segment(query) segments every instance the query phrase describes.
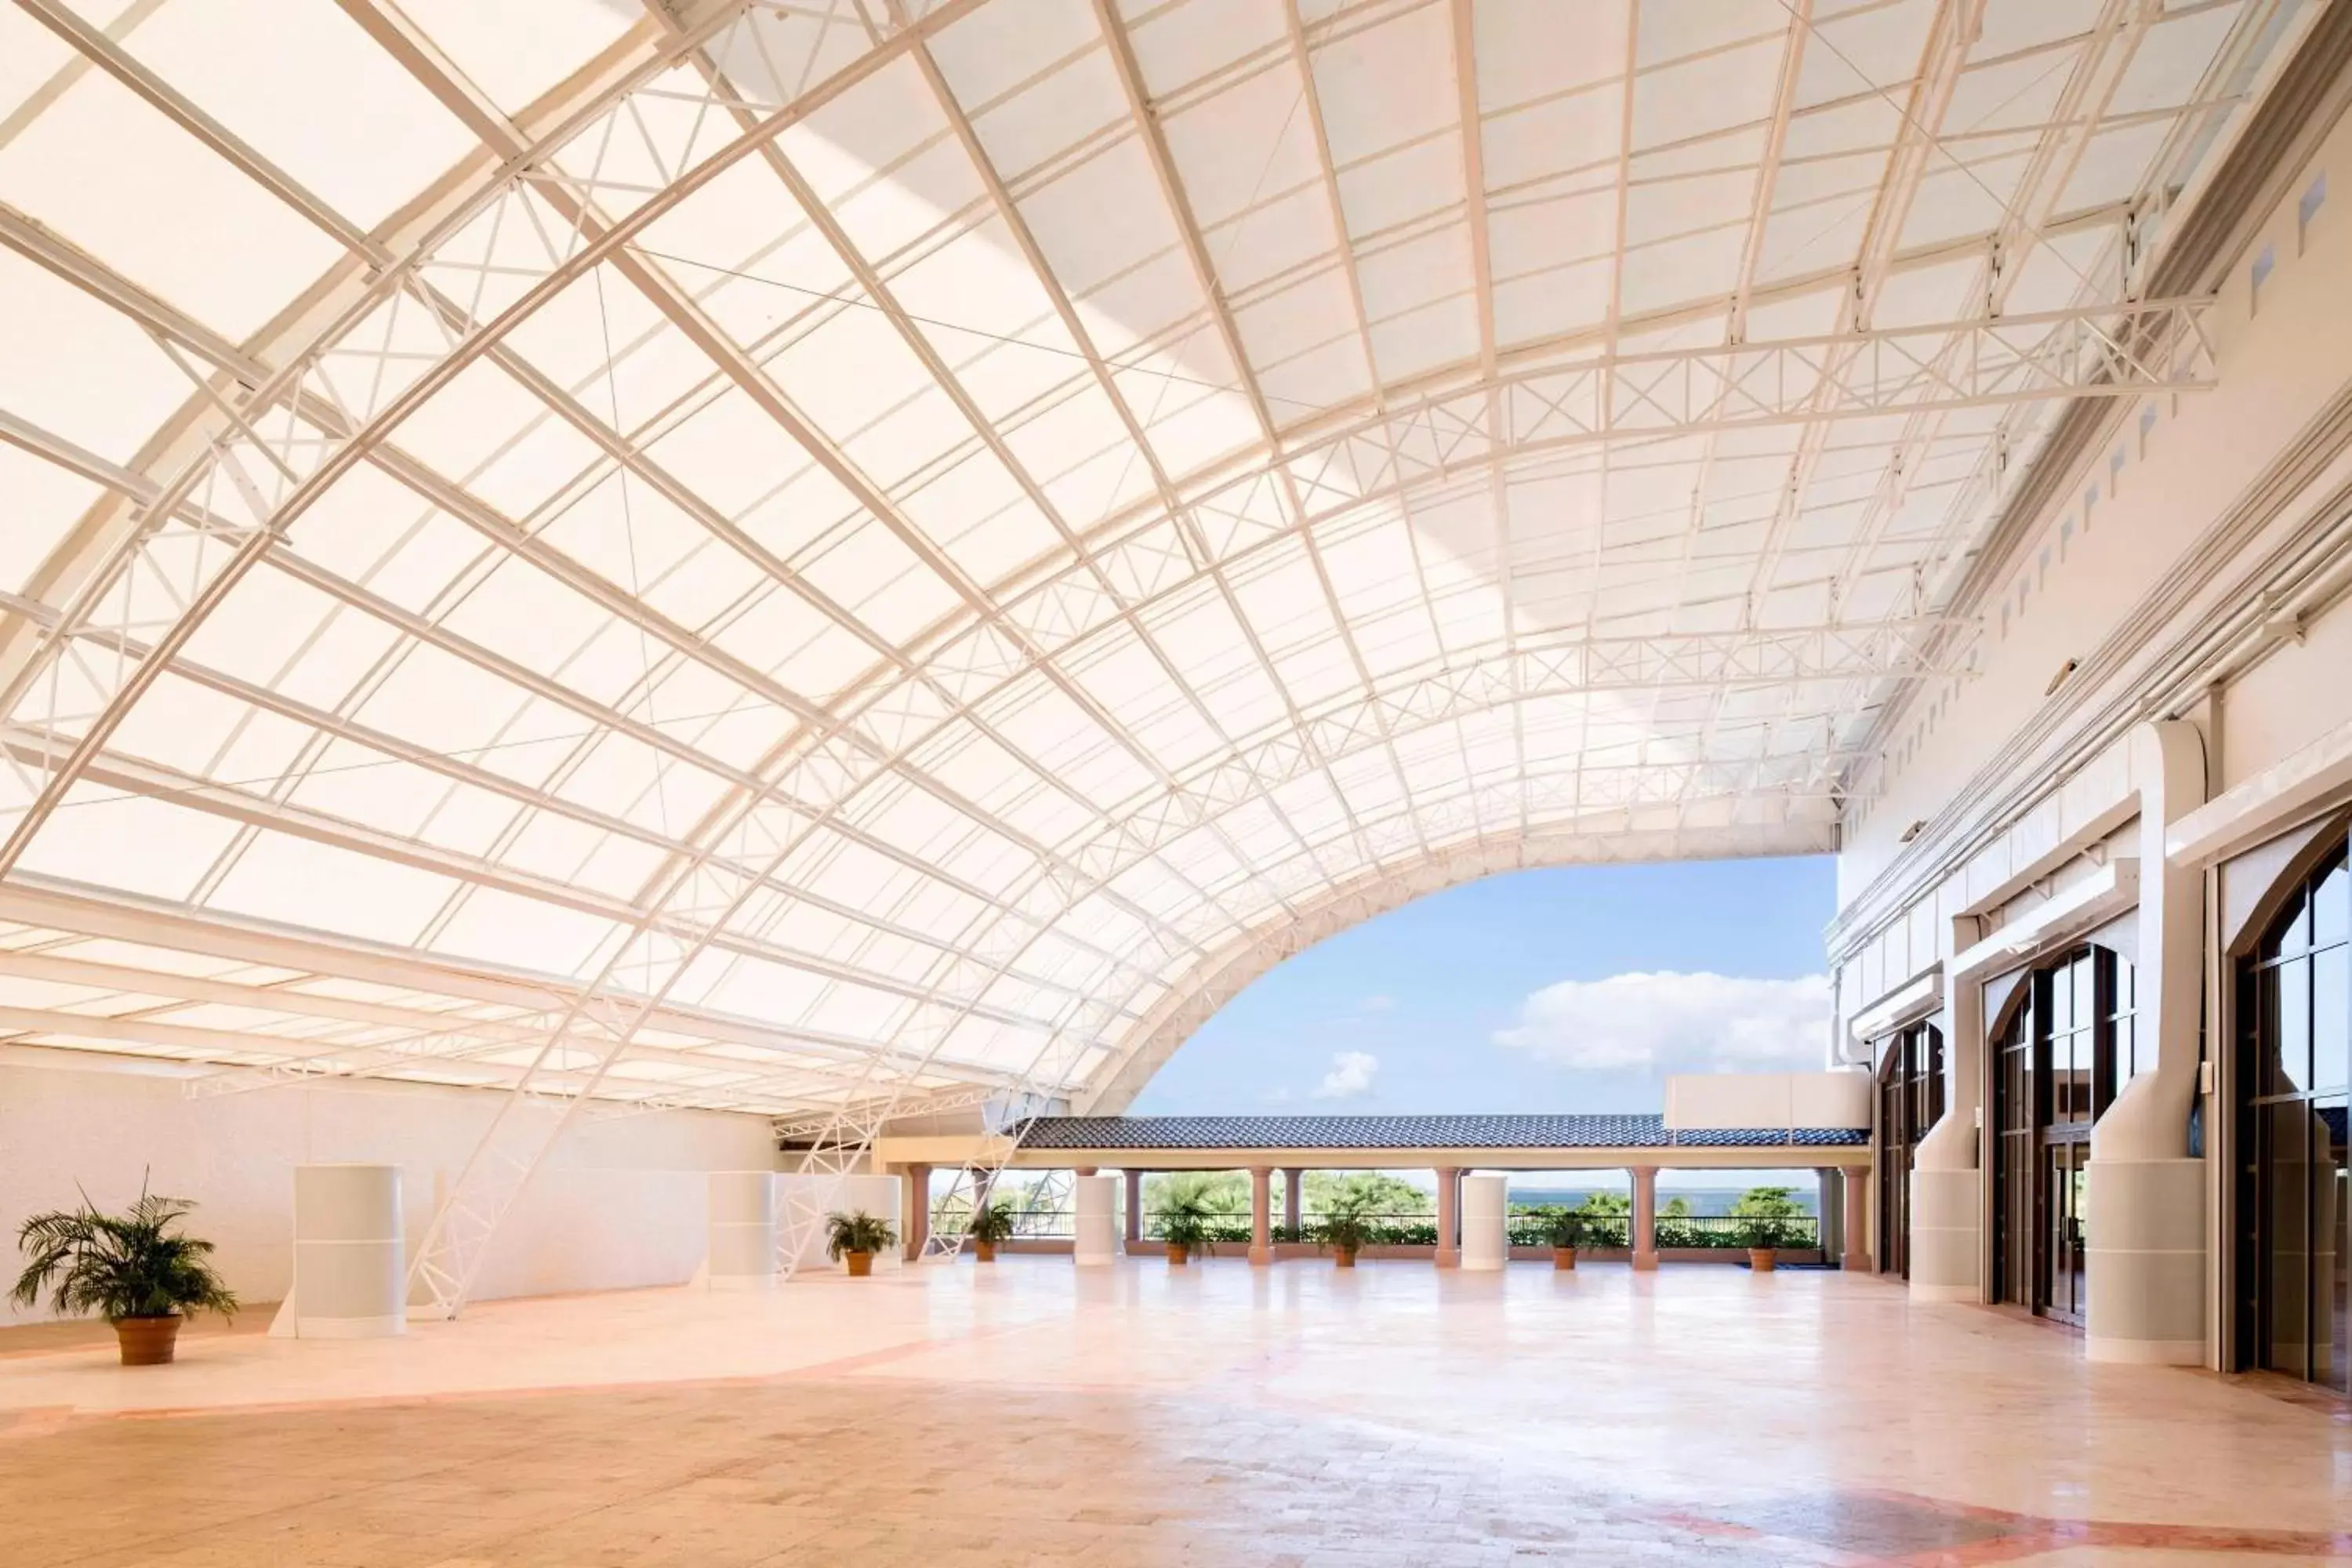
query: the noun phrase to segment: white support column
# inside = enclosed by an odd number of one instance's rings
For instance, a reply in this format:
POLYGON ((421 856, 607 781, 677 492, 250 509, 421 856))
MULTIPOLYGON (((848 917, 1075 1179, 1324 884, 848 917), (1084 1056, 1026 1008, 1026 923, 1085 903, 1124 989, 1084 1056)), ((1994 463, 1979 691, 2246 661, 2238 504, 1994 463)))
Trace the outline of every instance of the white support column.
POLYGON ((352 1339, 398 1336, 405 1330, 404 1247, 400 1170, 396 1166, 370 1164, 298 1165, 294 1172, 294 1270, 288 1302, 270 1331, 277 1337, 352 1339))
POLYGON ((1266 1167, 1255 1167, 1250 1170, 1252 1231, 1247 1260, 1254 1266, 1265 1267, 1272 1262, 1270 1226, 1270 1187, 1272 1170, 1266 1167))
POLYGON ((2167 827, 2205 801, 2207 780, 2201 737, 2187 721, 2142 724, 2130 738, 2133 775, 2140 804, 2139 961, 2135 994, 2137 1036, 2156 1047, 2156 1068, 2133 1078, 2093 1128, 2085 1198, 2088 1321, 2084 1351, 2091 1361, 2197 1365, 2205 1360, 2205 1162, 2189 1154, 2188 1122, 2199 1093, 2203 878, 2197 868, 2174 865, 2166 856, 2167 827))
POLYGON ((770 1171, 712 1172, 707 1179, 707 1241, 706 1284, 712 1289, 761 1289, 773 1285, 779 1278, 782 1216, 776 1173, 770 1171))
POLYGON ((1507 1177, 1494 1174, 1474 1174, 1462 1177, 1460 1265, 1465 1271, 1501 1271, 1507 1256, 1507 1177))
POLYGON ((1143 1215, 1142 1180, 1144 1173, 1139 1168, 1129 1167, 1124 1173, 1124 1197, 1123 1237, 1126 1248, 1129 1253, 1140 1252, 1143 1215))
POLYGON ((1116 1179, 1088 1172, 1075 1176, 1073 1183, 1074 1233, 1073 1258, 1078 1267, 1103 1267, 1116 1263, 1118 1247, 1116 1179))

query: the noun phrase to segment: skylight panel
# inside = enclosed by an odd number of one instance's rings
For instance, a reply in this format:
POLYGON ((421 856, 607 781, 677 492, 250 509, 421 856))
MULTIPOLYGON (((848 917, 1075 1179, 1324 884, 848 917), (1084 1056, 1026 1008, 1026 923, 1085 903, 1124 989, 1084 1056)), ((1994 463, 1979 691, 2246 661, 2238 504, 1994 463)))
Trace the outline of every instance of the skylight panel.
POLYGON ((234 341, 247 337, 345 255, 341 246, 111 79, 89 70, 0 150, 0 196, 234 341))
MULTIPOLYGON (((0 494, 8 497, 9 526, 0 530, 0 591, 27 593, 35 586, 34 579, 51 551, 84 512, 102 493, 99 486, 16 447, 0 443, 0 494)), ((0 392, 0 405, 7 405, 5 392, 0 392)))
MULTIPOLYGON (((1010 93, 972 117, 973 132, 991 162, 1009 182, 1015 182, 1071 148, 1126 122, 1129 108, 1122 84, 1106 52, 1097 49, 1075 58, 1047 76, 1010 93)), ((958 95, 967 104, 979 101, 974 95, 960 89, 958 95)))
POLYGON ((437 952, 535 973, 560 975, 586 974, 593 959, 620 936, 614 922, 491 888, 471 889, 455 916, 433 937, 432 949, 437 952))
POLYGON ((372 228, 477 149, 475 137, 354 22, 331 6, 254 5, 236 0, 178 0, 159 8, 126 39, 128 50, 247 142, 361 228, 372 228))
POLYGON ((523 8, 478 4, 474 0, 403 0, 403 6, 478 88, 512 116, 620 39, 635 18, 631 11, 593 0, 538 0, 523 8))
MULTIPOLYGON (((0 247, 0 409, 116 462, 128 462, 156 427, 194 392, 193 386, 155 343, 128 319, 5 247, 0 247)), ((23 491, 11 477, 12 524, 0 549, 10 559, 30 554, 30 531, 16 536, 12 507, 17 495, 44 501, 47 516, 67 491, 60 480, 40 476, 45 465, 11 447, 0 446, 1 475, 27 475, 23 491)), ((0 149, 0 169, 5 169, 5 149, 0 149)))

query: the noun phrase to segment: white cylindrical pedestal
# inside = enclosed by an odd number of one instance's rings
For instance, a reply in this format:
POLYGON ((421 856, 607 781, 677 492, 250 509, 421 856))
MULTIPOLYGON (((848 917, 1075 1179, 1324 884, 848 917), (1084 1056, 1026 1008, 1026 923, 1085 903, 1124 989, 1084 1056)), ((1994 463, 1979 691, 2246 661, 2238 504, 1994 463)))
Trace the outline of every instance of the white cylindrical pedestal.
POLYGON ((399 1336, 405 1328, 404 1247, 400 1170, 397 1166, 367 1164, 319 1164, 294 1168, 294 1258, 291 1318, 295 1337, 351 1339, 399 1336))
POLYGON ((1499 1270, 1507 1258, 1506 1218, 1507 1177, 1480 1174, 1461 1178, 1461 1267, 1465 1270, 1499 1270))
POLYGON ((713 1289, 760 1289, 774 1282, 780 1268, 779 1208, 775 1173, 767 1171, 711 1172, 708 1178, 707 1220, 708 1284, 713 1289))
POLYGON ((1114 1177, 1096 1175, 1074 1177, 1074 1261, 1080 1267, 1107 1266, 1116 1261, 1118 1238, 1116 1208, 1118 1182, 1114 1177))

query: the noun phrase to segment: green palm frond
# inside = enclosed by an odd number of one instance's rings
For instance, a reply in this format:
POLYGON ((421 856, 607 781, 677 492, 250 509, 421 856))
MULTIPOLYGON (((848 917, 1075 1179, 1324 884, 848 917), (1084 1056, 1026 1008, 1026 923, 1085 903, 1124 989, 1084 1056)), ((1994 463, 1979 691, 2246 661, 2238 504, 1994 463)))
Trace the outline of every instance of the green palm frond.
POLYGON ((20 1226, 17 1242, 26 1262, 10 1295, 18 1305, 35 1306, 47 1289, 52 1309, 62 1316, 96 1312, 109 1319, 158 1317, 207 1310, 232 1316, 239 1304, 211 1266, 212 1242, 179 1233, 182 1223, 197 1206, 189 1200, 143 1193, 126 1214, 103 1214, 85 1197, 81 1208, 32 1215, 20 1226))
POLYGON ((835 1212, 827 1217, 827 1255, 833 1261, 840 1261, 846 1254, 856 1252, 877 1254, 896 1245, 898 1237, 895 1227, 884 1220, 863 1210, 848 1214, 835 1212))

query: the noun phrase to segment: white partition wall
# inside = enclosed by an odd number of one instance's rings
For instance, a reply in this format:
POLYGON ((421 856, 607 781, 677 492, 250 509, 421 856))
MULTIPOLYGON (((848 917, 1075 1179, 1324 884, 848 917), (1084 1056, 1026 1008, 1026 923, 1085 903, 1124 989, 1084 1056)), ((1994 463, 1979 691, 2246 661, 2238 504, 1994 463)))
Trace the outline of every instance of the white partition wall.
POLYGON ((400 1168, 383 1164, 310 1164, 294 1170, 294 1258, 290 1312, 283 1311, 272 1332, 297 1337, 350 1339, 396 1336, 405 1331, 404 1250, 400 1168))
POLYGON ((1507 1257, 1506 1220, 1507 1177, 1477 1173, 1461 1178, 1461 1267, 1466 1270, 1499 1270, 1507 1257))
POLYGON ((1073 1253, 1076 1263, 1081 1267, 1106 1266, 1116 1261, 1118 1241, 1117 1216, 1117 1179, 1107 1175, 1077 1176, 1073 1182, 1075 1237, 1073 1253))
POLYGON ((772 1284, 779 1275, 781 1212, 777 1191, 778 1175, 771 1171, 711 1172, 708 1179, 707 1225, 708 1243, 707 1281, 711 1289, 755 1289, 772 1284))

